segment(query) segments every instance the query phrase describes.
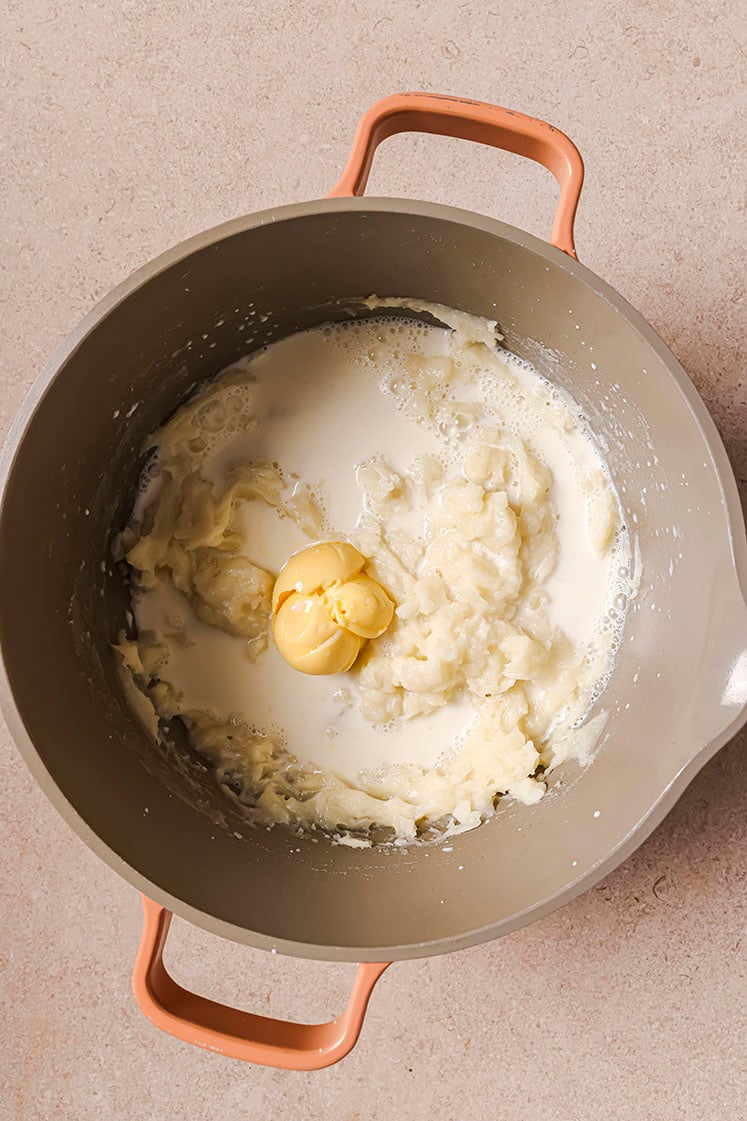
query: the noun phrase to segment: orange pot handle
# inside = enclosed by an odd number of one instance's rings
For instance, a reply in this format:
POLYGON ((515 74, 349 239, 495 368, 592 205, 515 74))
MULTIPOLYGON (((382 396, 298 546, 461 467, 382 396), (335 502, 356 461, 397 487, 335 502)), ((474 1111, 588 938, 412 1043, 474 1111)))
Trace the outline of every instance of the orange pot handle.
POLYGON ((292 1070, 313 1070, 331 1066, 347 1055, 357 1041, 373 986, 390 963, 369 963, 359 965, 347 1007, 340 1017, 327 1023, 309 1025, 273 1019, 228 1007, 185 990, 172 979, 163 964, 163 952, 173 913, 141 895, 144 914, 143 931, 135 962, 132 983, 138 1005, 155 1026, 181 1040, 229 1057, 258 1064, 292 1070))
POLYGON ((389 136, 408 131, 439 134, 473 141, 505 150, 533 159, 550 170, 560 185, 560 198, 550 237, 550 243, 576 259, 573 232, 574 219, 584 178, 583 162, 577 148, 566 135, 544 121, 510 110, 485 103, 443 95, 423 93, 405 93, 387 97, 377 102, 368 110, 359 123, 348 164, 329 197, 359 195, 364 192, 377 146, 389 136))

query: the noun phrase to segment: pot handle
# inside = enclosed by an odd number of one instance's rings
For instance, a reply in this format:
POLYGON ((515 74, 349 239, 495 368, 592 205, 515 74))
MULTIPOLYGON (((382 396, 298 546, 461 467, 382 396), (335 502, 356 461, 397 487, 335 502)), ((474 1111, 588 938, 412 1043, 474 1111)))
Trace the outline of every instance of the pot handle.
POLYGON ((163 963, 163 953, 173 913, 142 895, 144 918, 143 930, 133 972, 132 985, 138 1005, 156 1027, 184 1041, 231 1058, 288 1070, 315 1070, 331 1066, 347 1055, 357 1041, 373 986, 390 963, 367 963, 359 965, 347 1007, 340 1017, 324 1024, 307 1024, 282 1021, 234 1009, 185 990, 172 979, 163 963))
POLYGON ((363 195, 377 146, 388 137, 403 132, 424 132, 470 140, 525 156, 543 165, 553 173, 560 187, 560 197, 549 242, 575 259, 573 225, 584 176, 583 162, 577 148, 566 135, 544 121, 491 104, 443 95, 424 93, 406 93, 389 96, 375 103, 360 120, 348 163, 340 179, 328 197, 363 195))

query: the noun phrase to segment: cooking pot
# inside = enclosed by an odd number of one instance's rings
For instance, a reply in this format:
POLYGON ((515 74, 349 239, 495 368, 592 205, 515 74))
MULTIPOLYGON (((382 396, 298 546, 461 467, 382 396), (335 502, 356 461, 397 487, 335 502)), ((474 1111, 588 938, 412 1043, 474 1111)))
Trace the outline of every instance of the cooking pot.
POLYGON ((94 309, 55 353, 22 407, 3 452, 0 521, 0 627, 4 714, 25 760, 52 802, 87 844, 142 893, 146 921, 133 979, 138 1002, 158 1026, 185 1040, 241 1059, 300 1069, 326 1067, 346 1054, 357 1038, 371 989, 389 961, 452 951, 506 934, 556 909, 613 869, 652 832, 698 770, 744 722, 747 703, 747 542, 735 481, 715 426, 684 371, 650 326, 614 291, 576 260, 572 225, 584 174, 580 156, 567 136, 541 121, 489 105, 433 95, 407 94, 379 101, 360 123, 348 167, 330 197, 236 219, 191 239, 139 270, 94 309), (585 770, 568 762, 551 774, 548 795, 536 806, 503 805, 491 820, 443 845, 350 849, 317 836, 248 827, 184 743, 156 749, 133 714, 110 647, 127 623, 128 590, 111 545, 129 515, 149 435, 207 378, 249 350, 302 329, 355 314, 355 300, 373 293, 415 297, 498 319, 508 347, 569 391, 584 410, 608 460, 635 545, 638 584, 609 686, 590 714, 607 716, 595 759, 585 770), (549 245, 512 227, 461 209, 406 200, 361 198, 377 143, 401 131, 440 133, 510 150, 546 165, 560 182, 560 200, 549 245), (346 1013, 326 1025, 287 1024, 224 1007, 183 990, 166 974, 161 955, 173 912, 225 938, 286 954, 361 962, 346 1013))

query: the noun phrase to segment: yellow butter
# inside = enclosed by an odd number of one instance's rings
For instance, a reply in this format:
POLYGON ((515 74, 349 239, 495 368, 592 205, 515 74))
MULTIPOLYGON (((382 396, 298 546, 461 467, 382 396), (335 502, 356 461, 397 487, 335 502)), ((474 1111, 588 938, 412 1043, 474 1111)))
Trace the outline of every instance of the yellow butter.
POLYGON ((363 571, 367 560, 353 546, 343 542, 322 542, 294 554, 280 572, 273 590, 273 633, 278 650, 290 665, 302 672, 314 675, 341 673, 351 668, 365 641, 382 635, 393 619, 395 605, 384 588, 363 571))
POLYGON ((293 591, 306 594, 318 593, 337 583, 344 583, 363 569, 367 561, 351 544, 333 541, 314 544, 292 555, 281 571, 274 586, 272 608, 275 613, 283 600, 293 591))
POLYGON ((388 628, 394 613, 394 604, 385 589, 368 575, 361 574, 343 584, 330 590, 327 595, 332 616, 339 625, 364 639, 378 638, 388 628))

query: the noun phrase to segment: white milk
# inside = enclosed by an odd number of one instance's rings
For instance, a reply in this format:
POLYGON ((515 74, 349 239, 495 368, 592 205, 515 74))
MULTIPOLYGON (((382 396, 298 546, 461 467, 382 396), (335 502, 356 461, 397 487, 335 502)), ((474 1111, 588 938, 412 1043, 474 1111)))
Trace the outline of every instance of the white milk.
MULTIPOLYGON (((219 437, 202 470, 218 486, 224 485, 226 470, 251 462, 278 462, 286 479, 311 485, 322 498, 326 537, 351 537, 362 509, 355 468, 372 457, 381 456, 396 472, 404 472, 418 455, 430 455, 448 463, 460 446, 433 426, 415 422, 399 405, 396 390, 408 353, 446 361, 452 354, 449 330, 402 321, 382 333, 375 319, 292 335, 239 364, 254 381, 248 393, 255 422, 251 431, 219 437)), ((299 760, 356 781, 359 774, 393 762, 413 762, 429 768, 464 736, 474 713, 469 703, 450 703, 431 716, 417 718, 392 731, 366 723, 355 704, 355 687, 349 676, 308 677, 290 668, 272 646, 256 665, 248 660, 242 641, 196 620, 187 600, 165 582, 138 597, 135 608, 139 629, 154 631, 169 644, 170 658, 161 675, 185 695, 181 709, 211 710, 223 720, 235 717, 251 725, 282 727, 288 748, 299 760), (193 644, 168 641, 178 619, 193 644)), ((549 617, 580 647, 593 642, 614 593, 618 558, 614 547, 602 556, 587 537, 584 472, 605 470, 601 456, 582 422, 569 423, 569 403, 531 368, 504 352, 479 349, 481 374, 458 398, 480 404, 487 422, 497 422, 517 433, 553 473, 552 499, 557 513, 558 563, 546 586, 549 617)), ((261 502, 247 502, 241 512, 252 561, 276 573, 292 553, 309 543, 298 526, 261 502)), ((416 533, 428 511, 419 510, 403 520, 416 533)), ((158 479, 137 505, 147 505, 158 485, 158 479)))

